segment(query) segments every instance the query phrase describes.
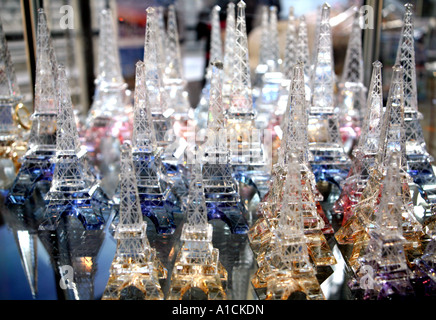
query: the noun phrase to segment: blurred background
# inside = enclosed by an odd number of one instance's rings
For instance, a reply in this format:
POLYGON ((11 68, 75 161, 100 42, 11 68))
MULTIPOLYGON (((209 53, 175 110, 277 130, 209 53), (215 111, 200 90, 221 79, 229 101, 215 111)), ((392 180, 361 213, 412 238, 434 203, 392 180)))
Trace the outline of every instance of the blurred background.
MULTIPOLYGON (((35 20, 37 9, 43 7, 48 17, 57 57, 67 68, 74 103, 78 116, 85 116, 92 102, 97 55, 98 27, 98 11, 109 6, 115 13, 118 28, 120 57, 124 76, 131 90, 134 83, 135 63, 143 58, 143 51, 146 17, 145 9, 149 6, 167 6, 174 3, 177 10, 179 29, 185 77, 188 83, 187 89, 191 106, 196 108, 203 84, 205 67, 208 59, 210 32, 210 10, 216 4, 221 6, 221 26, 224 34, 227 0, 69 0, 0 0, 0 14, 17 74, 20 89, 25 96, 25 104, 32 110, 34 72, 35 68, 35 45, 34 40, 36 35, 35 20), (59 9, 68 4, 74 11, 73 29, 63 29, 60 24, 60 19, 66 14, 59 9)), ((351 7, 365 5, 379 6, 374 13, 378 22, 376 30, 366 30, 373 42, 364 40, 364 49, 366 53, 367 79, 371 69, 370 63, 378 58, 383 64, 384 84, 387 95, 391 70, 395 57, 400 34, 405 2, 411 2, 415 9, 415 37, 419 109, 424 115, 422 122, 428 151, 436 157, 436 145, 434 137, 436 122, 434 111, 436 104, 436 0, 412 0, 408 1, 392 0, 369 1, 365 0, 331 0, 327 2, 332 6, 331 21, 333 32, 335 71, 340 76, 353 16, 351 7)), ((250 65, 254 69, 257 64, 260 34, 260 5, 277 5, 279 16, 279 31, 282 50, 284 46, 284 39, 289 8, 293 6, 296 17, 304 15, 308 24, 309 32, 309 46, 313 47, 313 37, 318 9, 324 0, 246 0, 247 29, 249 40, 250 65)))

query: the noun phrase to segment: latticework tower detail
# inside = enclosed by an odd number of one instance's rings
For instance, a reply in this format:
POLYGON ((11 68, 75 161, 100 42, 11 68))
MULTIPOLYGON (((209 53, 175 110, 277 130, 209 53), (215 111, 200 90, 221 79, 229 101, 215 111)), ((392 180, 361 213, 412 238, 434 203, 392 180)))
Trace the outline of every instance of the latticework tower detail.
POLYGON ((219 250, 213 247, 212 242, 213 227, 208 222, 206 202, 205 204, 201 162, 199 161, 193 165, 187 205, 185 212, 186 220, 183 226, 181 237, 182 247, 177 255, 171 278, 171 282, 168 299, 173 300, 189 299, 193 293, 192 290, 200 290, 206 296, 208 300, 222 300, 227 298, 225 290, 227 279, 227 272, 219 260, 219 250))
POLYGON ((158 258, 156 250, 150 246, 146 232, 147 223, 143 220, 136 181, 136 177, 135 170, 132 159, 132 150, 129 144, 122 145, 120 176, 120 195, 119 222, 116 228, 114 237, 117 239, 117 247, 114 259, 110 269, 110 276, 102 298, 104 300, 138 299, 149 300, 163 300, 164 297, 159 280, 167 278, 167 271, 158 258))
POLYGON ((316 276, 316 269, 311 260, 306 236, 304 230, 304 200, 305 196, 301 188, 302 177, 299 168, 299 163, 296 157, 292 155, 289 160, 285 187, 286 191, 283 197, 280 207, 280 214, 277 220, 277 225, 267 241, 264 245, 266 247, 263 255, 263 259, 258 259, 258 269, 252 280, 253 287, 258 290, 266 287, 266 300, 284 299, 285 300, 298 293, 303 294, 306 299, 312 300, 325 299, 316 276))
POLYGON ((45 220, 40 227, 42 229, 55 229, 63 216, 73 216, 80 220, 85 229, 100 229, 104 227, 105 221, 105 216, 110 210, 108 198, 99 185, 99 181, 94 176, 89 167, 87 159, 86 147, 81 145, 78 132, 65 70, 64 66, 59 66, 57 73, 57 87, 58 91, 57 100, 57 118, 55 167, 51 187, 45 198, 47 202, 44 214, 45 220))
POLYGON ((52 46, 50 33, 44 11, 41 8, 38 13, 38 18, 36 48, 35 99, 31 130, 27 151, 23 157, 21 166, 8 195, 8 201, 15 203, 24 203, 33 193, 37 184, 48 184, 45 189, 48 189, 53 176, 54 164, 51 160, 54 156, 56 151, 56 123, 57 113, 56 109, 57 89, 57 63, 55 53, 52 46))

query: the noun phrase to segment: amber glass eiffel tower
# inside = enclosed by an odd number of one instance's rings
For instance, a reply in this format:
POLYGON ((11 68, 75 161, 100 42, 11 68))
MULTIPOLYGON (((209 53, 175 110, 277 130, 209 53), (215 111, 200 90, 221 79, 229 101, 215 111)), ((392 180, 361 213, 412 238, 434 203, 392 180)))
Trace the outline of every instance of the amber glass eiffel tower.
POLYGON ((403 95, 403 90, 402 67, 397 65, 393 69, 393 73, 387 105, 383 118, 378 149, 378 153, 375 164, 370 171, 369 177, 367 183, 357 204, 352 210, 354 214, 348 220, 335 234, 338 243, 343 244, 354 244, 353 251, 348 263, 353 267, 362 250, 367 243, 368 237, 368 231, 374 224, 374 214, 378 209, 381 191, 384 187, 387 169, 390 165, 389 160, 390 153, 394 151, 398 151, 398 165, 400 169, 398 184, 401 185, 402 202, 401 206, 402 210, 402 218, 403 234, 406 239, 406 249, 412 257, 420 253, 421 247, 422 226, 416 219, 414 215, 409 186, 412 181, 405 168, 406 167, 404 121, 404 117, 403 108, 404 104, 403 95))
POLYGON ((219 250, 213 247, 212 242, 213 226, 208 223, 206 202, 205 204, 201 163, 197 162, 193 166, 187 206, 185 213, 186 219, 183 226, 181 238, 182 246, 176 258, 171 277, 171 283, 168 295, 169 300, 191 299, 196 290, 200 290, 202 296, 209 300, 222 300, 227 298, 225 290, 227 279, 227 272, 219 259, 219 250))
POLYGON ((304 230, 304 203, 300 199, 305 197, 301 187, 301 183, 302 177, 299 168, 298 160, 292 155, 289 161, 285 186, 286 191, 283 198, 276 228, 272 232, 268 240, 264 245, 265 247, 263 259, 258 259, 258 269, 252 280, 253 287, 257 289, 266 288, 266 300, 272 300, 281 299, 283 300, 295 298, 301 296, 309 300, 314 300, 325 299, 316 276, 316 269, 311 262, 307 240, 304 230))
POLYGON ((377 61, 373 63, 373 68, 370 89, 367 101, 365 116, 361 128, 361 134, 357 145, 353 151, 353 158, 351 167, 347 177, 343 185, 341 193, 333 208, 336 214, 338 214, 342 220, 342 225, 353 215, 353 208, 358 202, 360 198, 368 180, 371 168, 375 165, 375 161, 379 150, 378 147, 381 131, 383 107, 382 74, 381 70, 382 66, 381 62, 377 61))
POLYGON ((51 41, 50 33, 44 11, 41 8, 38 13, 38 19, 36 45, 36 74, 34 112, 32 116, 32 120, 31 133, 28 144, 28 148, 22 160, 22 164, 19 171, 9 192, 8 199, 11 203, 21 204, 31 197, 37 185, 39 185, 41 193, 45 194, 49 188, 53 177, 54 165, 52 161, 56 151, 56 122, 57 114, 56 110, 57 88, 57 63, 55 53, 51 41))
POLYGON ((308 161, 310 154, 307 145, 307 121, 306 104, 304 88, 304 77, 303 66, 301 63, 294 66, 292 80, 290 88, 289 107, 285 116, 284 129, 284 133, 281 146, 279 150, 279 158, 272 171, 272 180, 269 191, 260 203, 258 211, 259 217, 251 227, 248 234, 251 247, 256 254, 265 235, 270 233, 276 219, 280 211, 279 208, 283 195, 286 191, 285 184, 288 168, 287 164, 291 154, 296 155, 301 173, 305 191, 310 193, 317 209, 317 214, 310 219, 319 219, 319 224, 323 233, 333 233, 333 229, 325 215, 319 201, 324 200, 317 188, 316 182, 308 161))
POLYGON ((120 176, 121 181, 120 192, 120 207, 119 211, 120 219, 115 231, 115 239, 117 239, 117 247, 114 259, 110 269, 110 276, 101 300, 163 300, 164 296, 159 281, 167 277, 167 271, 158 258, 156 250, 150 246, 146 233, 147 225, 143 218, 140 206, 135 170, 132 159, 132 148, 126 143, 122 145, 120 176))

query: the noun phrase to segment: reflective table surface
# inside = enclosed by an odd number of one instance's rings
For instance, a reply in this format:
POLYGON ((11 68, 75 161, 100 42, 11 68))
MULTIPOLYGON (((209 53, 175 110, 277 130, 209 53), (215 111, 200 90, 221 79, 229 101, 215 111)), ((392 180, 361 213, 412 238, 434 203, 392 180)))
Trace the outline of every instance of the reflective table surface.
MULTIPOLYGON (((44 206, 43 200, 35 196, 27 205, 21 206, 4 205, 4 194, 1 199, 0 224, 0 300, 97 300, 101 298, 109 277, 109 271, 116 249, 116 241, 113 237, 113 229, 110 223, 116 212, 116 206, 109 216, 104 230, 84 232, 78 220, 73 218, 62 222, 56 233, 38 230, 38 226, 44 206)), ((258 268, 246 234, 232 234, 227 226, 221 220, 211 220, 213 227, 213 246, 219 249, 219 258, 229 275, 226 290, 228 300, 259 300, 250 280, 258 268)), ((349 271, 344 258, 348 248, 339 247, 333 235, 325 235, 338 263, 330 267, 318 268, 317 277, 327 300, 348 300, 353 298, 347 284, 349 271)), ((151 246, 157 249, 158 256, 168 271, 168 277, 161 284, 166 296, 170 284, 171 272, 175 258, 181 246, 180 237, 183 221, 183 214, 175 215, 177 227, 173 235, 163 236, 157 234, 152 223, 147 218, 147 234, 151 246)), ((335 230, 340 227, 330 212, 331 203, 322 203, 323 207, 335 230)), ((253 209, 246 218, 251 226, 258 217, 253 209)))

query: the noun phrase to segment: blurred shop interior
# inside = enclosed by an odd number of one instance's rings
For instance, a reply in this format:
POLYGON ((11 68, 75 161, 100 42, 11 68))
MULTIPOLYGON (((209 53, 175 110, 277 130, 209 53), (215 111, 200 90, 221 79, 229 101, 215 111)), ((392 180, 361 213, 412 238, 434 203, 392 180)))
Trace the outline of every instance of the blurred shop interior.
MULTIPOLYGON (((188 82, 187 90, 192 108, 198 104, 207 64, 210 34, 210 13, 213 6, 218 5, 222 8, 221 13, 222 30, 224 33, 227 0, 94 0, 90 1, 68 0, 1 0, 1 18, 18 79, 18 83, 28 108, 32 111, 33 85, 35 73, 35 25, 37 9, 43 7, 47 15, 58 61, 66 66, 74 105, 79 118, 85 116, 92 103, 96 67, 98 34, 98 13, 105 7, 110 7, 118 21, 119 48, 123 75, 130 89, 134 89, 135 63, 143 58, 143 52, 146 17, 146 8, 150 6, 167 6, 174 3, 177 11, 178 23, 185 77, 188 82), (61 27, 60 22, 65 13, 59 9, 66 4, 74 9, 74 21, 71 29, 61 27)), ((383 78, 390 79, 391 67, 394 63, 402 22, 405 1, 395 0, 366 1, 352 0, 333 0, 328 2, 332 7, 331 22, 333 29, 334 55, 336 76, 341 74, 349 34, 353 18, 352 6, 369 5, 373 3, 380 5, 381 24, 379 31, 379 41, 368 48, 368 42, 364 42, 364 52, 371 52, 363 63, 367 64, 378 59, 383 63, 383 78)), ((434 157, 436 153, 435 133, 436 119, 433 113, 436 100, 436 0, 414 0, 415 16, 415 41, 419 110, 424 116, 422 123, 428 150, 434 157)), ((254 69, 257 65, 260 42, 260 5, 276 5, 278 9, 280 46, 283 54, 286 24, 289 7, 293 6, 296 17, 304 15, 308 25, 309 41, 313 41, 314 28, 318 9, 325 0, 298 1, 294 0, 247 0, 246 16, 249 47, 250 66, 254 69)), ((388 80, 384 88, 387 94, 388 80)), ((369 72, 365 78, 368 82, 369 72)))

